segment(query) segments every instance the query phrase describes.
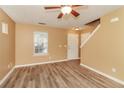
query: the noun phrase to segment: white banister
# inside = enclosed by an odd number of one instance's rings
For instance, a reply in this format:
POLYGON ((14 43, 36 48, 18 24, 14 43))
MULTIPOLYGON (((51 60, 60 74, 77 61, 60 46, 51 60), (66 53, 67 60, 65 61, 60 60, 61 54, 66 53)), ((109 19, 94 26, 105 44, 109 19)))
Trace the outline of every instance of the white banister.
POLYGON ((101 25, 99 24, 95 29, 84 41, 83 43, 82 41, 80 48, 82 48, 93 35, 97 32, 101 25))

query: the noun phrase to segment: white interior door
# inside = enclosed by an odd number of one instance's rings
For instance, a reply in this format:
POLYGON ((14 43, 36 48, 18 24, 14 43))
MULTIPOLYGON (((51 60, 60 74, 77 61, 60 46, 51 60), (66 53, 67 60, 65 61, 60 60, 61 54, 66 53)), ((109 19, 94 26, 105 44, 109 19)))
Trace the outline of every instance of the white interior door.
POLYGON ((67 56, 68 59, 75 59, 79 58, 79 52, 78 54, 79 50, 79 38, 78 34, 68 34, 68 43, 67 56))

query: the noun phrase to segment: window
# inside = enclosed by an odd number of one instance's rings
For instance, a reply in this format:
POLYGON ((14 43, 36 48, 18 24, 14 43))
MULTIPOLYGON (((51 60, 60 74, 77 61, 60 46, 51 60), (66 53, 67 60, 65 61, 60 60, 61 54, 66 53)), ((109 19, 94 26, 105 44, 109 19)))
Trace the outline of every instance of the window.
POLYGON ((46 32, 34 32, 34 54, 37 55, 41 55, 49 53, 48 52, 48 33, 46 32))
POLYGON ((4 22, 2 22, 2 33, 7 34, 8 34, 8 24, 4 22))

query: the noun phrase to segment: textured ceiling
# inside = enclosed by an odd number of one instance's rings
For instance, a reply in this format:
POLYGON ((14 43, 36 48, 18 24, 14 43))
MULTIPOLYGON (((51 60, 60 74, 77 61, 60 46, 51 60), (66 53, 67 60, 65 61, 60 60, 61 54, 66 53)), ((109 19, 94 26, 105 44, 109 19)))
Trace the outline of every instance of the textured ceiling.
POLYGON ((60 12, 59 8, 58 10, 49 10, 47 11, 45 10, 43 5, 29 5, 31 6, 27 5, 14 5, 16 6, 11 5, 11 6, 6 5, 4 6, 0 6, 16 23, 23 23, 34 24, 38 24, 39 22, 44 23, 45 23, 49 26, 61 28, 68 28, 66 29, 70 28, 78 26, 78 27, 82 27, 83 25, 96 19, 99 18, 107 13, 112 11, 122 6, 107 5, 109 6, 103 5, 93 5, 85 6, 81 6, 77 8, 74 8, 74 10, 78 11, 80 14, 81 15, 77 18, 73 17, 71 14, 63 17, 62 19, 57 19, 57 17, 60 12))

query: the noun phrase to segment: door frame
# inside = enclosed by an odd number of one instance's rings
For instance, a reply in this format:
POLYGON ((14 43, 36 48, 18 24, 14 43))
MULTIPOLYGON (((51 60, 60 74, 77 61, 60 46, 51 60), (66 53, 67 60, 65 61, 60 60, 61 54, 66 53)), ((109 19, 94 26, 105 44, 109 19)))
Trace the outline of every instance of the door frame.
POLYGON ((79 34, 72 33, 68 33, 67 36, 67 59, 79 59, 79 34), (70 36, 68 35, 73 35, 74 37, 74 34, 77 40, 77 52, 76 50, 77 56, 72 58, 69 56, 69 51, 70 53, 69 48, 70 44, 69 46, 70 41, 69 43, 70 39, 69 41, 70 36))

